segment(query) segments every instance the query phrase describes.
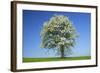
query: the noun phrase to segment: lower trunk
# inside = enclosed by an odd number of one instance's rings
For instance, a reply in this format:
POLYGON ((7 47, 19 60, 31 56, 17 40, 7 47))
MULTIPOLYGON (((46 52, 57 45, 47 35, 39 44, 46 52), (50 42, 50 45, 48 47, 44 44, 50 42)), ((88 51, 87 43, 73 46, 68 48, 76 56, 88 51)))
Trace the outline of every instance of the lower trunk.
POLYGON ((61 53, 61 58, 64 58, 64 47, 62 45, 60 49, 61 53))

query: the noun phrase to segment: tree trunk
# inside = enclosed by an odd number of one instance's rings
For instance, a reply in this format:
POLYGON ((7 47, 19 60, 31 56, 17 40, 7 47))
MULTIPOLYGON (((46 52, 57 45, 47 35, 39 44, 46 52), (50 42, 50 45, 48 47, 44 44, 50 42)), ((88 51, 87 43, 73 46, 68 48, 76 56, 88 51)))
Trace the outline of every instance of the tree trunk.
POLYGON ((61 58, 64 58, 64 49, 63 44, 60 49, 61 53, 61 58))

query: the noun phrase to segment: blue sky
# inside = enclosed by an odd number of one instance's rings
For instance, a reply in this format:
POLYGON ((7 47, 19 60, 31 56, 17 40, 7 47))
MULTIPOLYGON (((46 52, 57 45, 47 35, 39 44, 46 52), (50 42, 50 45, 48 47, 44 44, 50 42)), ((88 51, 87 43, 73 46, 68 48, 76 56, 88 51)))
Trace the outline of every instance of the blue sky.
POLYGON ((90 56, 91 52, 89 51, 91 51, 90 46, 90 37, 91 27, 90 29, 91 21, 91 15, 90 13, 86 13, 72 12, 61 12, 45 11, 41 11, 27 10, 23 10, 23 57, 30 57, 34 58, 39 57, 53 57, 57 56, 53 50, 49 50, 49 51, 46 49, 40 48, 40 44, 41 40, 40 33, 44 22, 49 20, 54 14, 67 16, 71 21, 72 22, 74 27, 75 27, 77 32, 78 32, 79 36, 77 39, 77 43, 73 49, 72 47, 73 51, 73 54, 70 56, 90 56))

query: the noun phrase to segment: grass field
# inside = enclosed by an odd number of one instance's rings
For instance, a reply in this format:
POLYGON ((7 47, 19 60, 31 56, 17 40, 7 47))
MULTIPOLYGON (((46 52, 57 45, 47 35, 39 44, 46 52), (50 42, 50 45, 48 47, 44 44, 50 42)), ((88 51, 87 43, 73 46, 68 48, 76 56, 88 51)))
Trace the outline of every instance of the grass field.
POLYGON ((91 56, 83 56, 79 57, 67 57, 63 58, 57 57, 45 58, 23 58, 23 62, 42 62, 55 61, 65 61, 69 60, 67 61, 72 60, 84 60, 91 59, 91 56))

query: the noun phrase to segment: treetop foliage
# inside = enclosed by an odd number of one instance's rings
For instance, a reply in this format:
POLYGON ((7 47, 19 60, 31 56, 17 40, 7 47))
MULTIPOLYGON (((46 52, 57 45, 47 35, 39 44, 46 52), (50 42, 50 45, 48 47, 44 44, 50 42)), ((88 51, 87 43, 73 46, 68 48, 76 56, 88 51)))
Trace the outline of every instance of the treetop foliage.
POLYGON ((62 45, 67 51, 70 50, 71 47, 74 47, 75 43, 75 38, 76 40, 77 34, 76 29, 74 27, 72 23, 67 16, 61 15, 55 15, 49 19, 49 21, 44 22, 42 31, 41 32, 41 40, 42 38, 41 44, 42 48, 55 49, 56 49, 59 54, 59 52, 62 45))

